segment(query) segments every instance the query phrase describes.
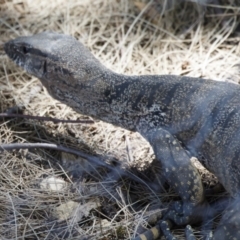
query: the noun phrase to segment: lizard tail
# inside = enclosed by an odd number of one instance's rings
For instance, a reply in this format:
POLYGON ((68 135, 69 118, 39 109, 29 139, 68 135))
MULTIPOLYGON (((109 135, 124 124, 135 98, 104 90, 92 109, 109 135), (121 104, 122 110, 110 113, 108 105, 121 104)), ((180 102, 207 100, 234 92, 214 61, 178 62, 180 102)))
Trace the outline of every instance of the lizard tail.
POLYGON ((131 239, 134 240, 155 240, 161 236, 162 234, 161 227, 160 229, 160 224, 157 224, 156 226, 146 231, 135 238, 131 239))

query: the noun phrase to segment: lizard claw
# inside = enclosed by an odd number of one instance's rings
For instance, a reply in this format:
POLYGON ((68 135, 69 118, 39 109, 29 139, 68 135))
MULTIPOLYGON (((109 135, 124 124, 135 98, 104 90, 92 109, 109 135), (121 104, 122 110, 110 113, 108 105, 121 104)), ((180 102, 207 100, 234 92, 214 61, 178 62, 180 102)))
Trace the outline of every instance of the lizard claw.
POLYGON ((196 240, 196 236, 195 238, 192 227, 189 225, 187 225, 185 229, 185 232, 186 240, 196 240))
POLYGON ((172 228, 172 224, 171 222, 167 220, 163 220, 162 222, 161 220, 160 226, 164 236, 165 236, 166 240, 177 240, 173 235, 171 231, 169 230, 172 228))

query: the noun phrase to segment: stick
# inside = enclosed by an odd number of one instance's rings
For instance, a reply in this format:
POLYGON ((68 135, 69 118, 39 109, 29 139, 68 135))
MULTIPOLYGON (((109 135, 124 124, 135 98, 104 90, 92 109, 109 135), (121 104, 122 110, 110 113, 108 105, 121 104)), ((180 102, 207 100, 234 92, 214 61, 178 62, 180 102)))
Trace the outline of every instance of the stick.
POLYGON ((55 118, 47 117, 36 116, 20 114, 6 113, 0 113, 0 117, 4 117, 8 118, 15 117, 20 118, 35 119, 45 121, 51 121, 55 123, 63 122, 64 123, 82 123, 91 124, 95 122, 91 120, 64 120, 55 118))

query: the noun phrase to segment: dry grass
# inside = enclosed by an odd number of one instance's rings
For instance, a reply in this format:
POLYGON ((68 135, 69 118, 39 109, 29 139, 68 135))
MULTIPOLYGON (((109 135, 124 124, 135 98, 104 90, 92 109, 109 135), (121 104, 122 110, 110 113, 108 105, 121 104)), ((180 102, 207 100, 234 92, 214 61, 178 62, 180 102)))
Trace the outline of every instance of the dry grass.
MULTIPOLYGON (((161 206, 160 202, 171 198, 173 194, 158 191, 161 178, 155 169, 147 168, 154 156, 148 144, 138 135, 102 122, 96 122, 92 125, 82 124, 56 124, 31 120, 5 119, 0 121, 0 143, 25 142, 38 142, 57 143, 87 152, 91 155, 98 154, 105 159, 114 158, 121 162, 129 177, 123 176, 119 169, 119 176, 111 175, 106 169, 93 166, 82 159, 52 151, 35 149, 1 153, 0 180, 0 227, 1 239, 83 239, 90 235, 94 239, 129 239, 146 227, 148 219, 146 216, 149 210, 161 206), (129 180, 130 172, 127 166, 138 168, 131 171, 142 179, 151 182, 150 187, 129 180), (48 178, 60 181, 61 189, 49 190, 45 183, 48 178), (58 209, 65 206, 68 210, 61 215, 58 209), (139 169, 147 170, 141 173, 139 169)), ((198 7, 192 3, 182 4, 165 15, 161 14, 160 5, 150 6, 153 1, 148 2, 120 0, 72 0, 68 1, 60 0, 51 1, 41 0, 30 1, 26 0, 0 0, 0 45, 8 40, 21 35, 31 35, 46 30, 61 32, 74 36, 91 50, 100 61, 116 72, 128 74, 169 74, 184 75, 230 81, 239 83, 239 35, 237 23, 239 19, 239 8, 223 5, 221 16, 215 16, 211 7, 206 12, 202 22, 198 7)), ((64 105, 52 99, 37 79, 28 75, 8 60, 1 48, 0 77, 1 113, 14 106, 23 106, 28 114, 66 119, 86 118, 76 113, 64 105)), ((177 233, 182 236, 184 230, 180 229, 177 233)))

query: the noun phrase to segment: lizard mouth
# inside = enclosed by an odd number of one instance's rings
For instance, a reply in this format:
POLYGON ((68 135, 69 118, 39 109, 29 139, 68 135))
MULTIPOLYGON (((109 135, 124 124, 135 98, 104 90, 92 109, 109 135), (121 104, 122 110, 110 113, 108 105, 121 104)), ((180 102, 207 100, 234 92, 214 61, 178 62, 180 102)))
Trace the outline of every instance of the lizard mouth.
POLYGON ((4 49, 9 58, 13 60, 15 63, 21 67, 25 68, 25 63, 26 61, 24 53, 26 50, 26 49, 24 46, 22 50, 24 52, 20 52, 18 48, 16 48, 16 45, 14 45, 12 40, 4 44, 4 49))
POLYGON ((32 49, 33 48, 29 45, 20 44, 16 44, 14 40, 10 40, 10 41, 4 44, 4 49, 6 53, 9 57, 11 59, 19 66, 23 68, 29 73, 41 79, 43 78, 47 71, 47 67, 46 60, 43 56, 35 57, 37 56, 31 53, 32 49))

